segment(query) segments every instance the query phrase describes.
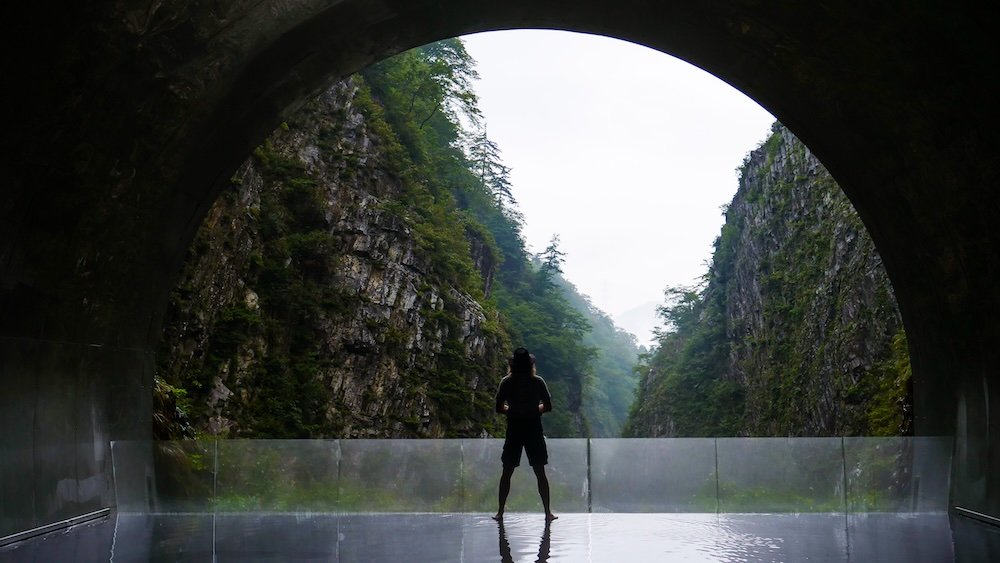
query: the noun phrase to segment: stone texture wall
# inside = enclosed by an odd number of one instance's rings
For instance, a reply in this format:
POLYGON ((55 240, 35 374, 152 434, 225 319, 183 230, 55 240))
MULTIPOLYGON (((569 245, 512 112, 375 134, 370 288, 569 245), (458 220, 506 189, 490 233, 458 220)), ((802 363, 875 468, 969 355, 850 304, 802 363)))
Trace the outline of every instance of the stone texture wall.
POLYGON ((909 357, 899 311, 879 254, 853 207, 823 165, 784 127, 777 124, 768 140, 748 155, 743 167, 738 191, 728 208, 706 283, 690 313, 698 318, 661 342, 641 386, 628 433, 638 436, 681 436, 709 434, 763 436, 829 436, 909 433, 912 421, 909 357))
MULTIPOLYGON (((771 138, 749 156, 738 192, 727 212, 727 224, 734 226, 732 273, 725 286, 731 361, 730 374, 746 388, 746 432, 757 435, 849 435, 870 432, 869 413, 876 408, 872 398, 881 391, 882 379, 896 376, 888 366, 893 355, 892 341, 901 331, 901 318, 880 257, 852 205, 820 162, 785 127, 777 127, 771 138)), ((896 431, 907 431, 908 424, 896 431)))
MULTIPOLYGON (((174 292, 159 356, 159 376, 187 391, 195 428, 202 432, 234 436, 262 436, 277 432, 260 419, 267 390, 291 384, 307 396, 289 406, 308 412, 282 414, 303 417, 309 436, 352 437, 476 436, 493 430, 492 398, 503 369, 506 346, 494 319, 469 291, 435 275, 430 257, 394 202, 402 189, 382 150, 384 142, 353 103, 360 84, 357 78, 336 84, 280 128, 232 178, 233 187, 212 208, 191 249, 183 278, 174 292), (297 222, 300 230, 274 243, 274 226, 297 222), (274 172, 290 166, 301 166, 290 179, 274 172), (293 297, 277 294, 291 289, 317 294, 293 297), (316 305, 305 311, 289 310, 300 306, 304 302, 316 305), (276 285, 274 278, 303 277, 276 285), (294 195, 297 181, 306 195, 294 195), (460 377, 462 390, 455 390, 455 377, 460 377), (315 196, 321 201, 296 201, 315 196), (455 365, 469 368, 456 373, 455 365)), ((496 261, 483 242, 470 235, 470 250, 484 285, 476 293, 488 293, 496 261)))

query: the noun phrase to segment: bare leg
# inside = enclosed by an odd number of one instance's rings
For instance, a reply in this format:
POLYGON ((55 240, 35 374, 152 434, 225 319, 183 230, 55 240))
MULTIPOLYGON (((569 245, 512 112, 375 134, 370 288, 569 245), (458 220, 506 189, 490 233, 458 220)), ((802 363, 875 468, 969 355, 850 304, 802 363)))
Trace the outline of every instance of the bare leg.
POLYGON ((542 501, 545 512, 545 517, 546 521, 550 521, 559 518, 551 512, 550 505, 550 493, 549 484, 542 464, 537 466, 532 466, 537 479, 538 491, 542 501))
POLYGON ((515 468, 515 466, 506 467, 504 466, 499 485, 498 500, 499 510, 493 518, 495 520, 501 520, 504 514, 505 504, 510 491, 511 478, 515 468))

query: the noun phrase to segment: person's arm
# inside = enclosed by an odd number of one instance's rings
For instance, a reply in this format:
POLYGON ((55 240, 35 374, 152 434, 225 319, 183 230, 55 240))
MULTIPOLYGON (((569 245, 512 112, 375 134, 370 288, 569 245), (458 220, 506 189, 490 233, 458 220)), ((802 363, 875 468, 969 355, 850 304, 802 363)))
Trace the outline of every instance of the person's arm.
POLYGON ((508 404, 506 388, 507 379, 505 377, 501 382, 498 388, 497 394, 495 398, 495 412, 499 414, 506 414, 508 410, 508 404))
POLYGON ((537 378, 540 385, 541 397, 541 401, 539 405, 539 413, 546 413, 552 411, 552 403, 550 394, 544 381, 542 378, 537 378))

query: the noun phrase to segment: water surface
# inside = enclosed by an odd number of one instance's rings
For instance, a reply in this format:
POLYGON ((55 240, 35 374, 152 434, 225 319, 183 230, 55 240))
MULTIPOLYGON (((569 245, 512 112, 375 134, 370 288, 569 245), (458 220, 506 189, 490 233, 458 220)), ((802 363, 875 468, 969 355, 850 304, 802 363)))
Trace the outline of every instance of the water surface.
MULTIPOLYGON (((540 513, 509 513, 501 527, 485 514, 423 513, 331 514, 236 513, 232 514, 120 514, 105 520, 0 549, 0 561, 76 561, 307 562, 552 562, 788 562, 878 562, 945 563, 956 560, 948 516, 940 513, 919 515, 873 514, 846 517, 842 514, 564 514, 547 528, 540 513)), ((973 555, 959 560, 986 560, 973 555)))

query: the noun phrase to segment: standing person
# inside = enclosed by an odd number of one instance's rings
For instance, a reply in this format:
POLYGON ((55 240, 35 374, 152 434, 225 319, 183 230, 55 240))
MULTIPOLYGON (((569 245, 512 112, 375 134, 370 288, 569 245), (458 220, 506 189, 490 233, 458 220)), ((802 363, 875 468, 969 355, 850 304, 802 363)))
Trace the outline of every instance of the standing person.
POLYGON ((513 472, 520 463, 522 448, 526 451, 529 464, 533 469, 537 480, 538 491, 544 507, 546 522, 557 518, 550 510, 549 484, 543 467, 549 462, 543 433, 541 415, 552 410, 551 398, 544 380, 536 375, 535 358, 524 347, 515 350, 508 363, 508 375, 502 379, 496 396, 495 411, 507 417, 505 440, 501 457, 503 469, 499 485, 499 509, 493 519, 500 521, 503 517, 505 505, 510 489, 510 483, 513 472))

